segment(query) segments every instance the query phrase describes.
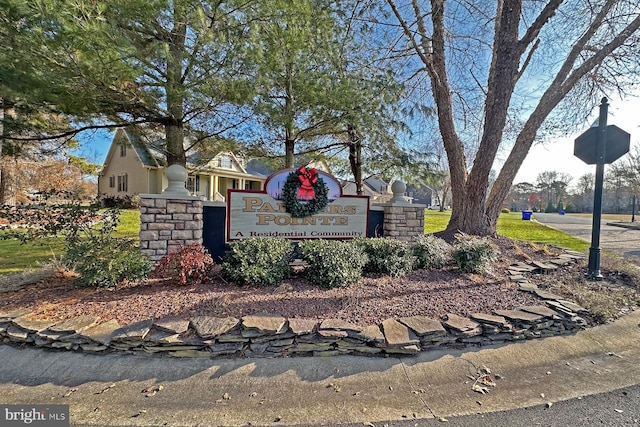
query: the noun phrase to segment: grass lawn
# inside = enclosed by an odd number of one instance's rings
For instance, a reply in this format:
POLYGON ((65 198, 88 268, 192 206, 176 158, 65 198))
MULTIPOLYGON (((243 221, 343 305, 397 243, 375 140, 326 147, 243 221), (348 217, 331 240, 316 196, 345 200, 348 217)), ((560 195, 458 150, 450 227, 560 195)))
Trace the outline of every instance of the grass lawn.
MULTIPOLYGON (((552 229, 534 221, 528 221, 522 220, 522 216, 520 212, 513 212, 509 213, 501 213, 497 225, 497 233, 512 239, 530 241, 543 244, 550 244, 578 251, 586 251, 589 247, 589 243, 580 239, 575 238, 556 230, 552 229)), ((425 217, 425 233, 434 233, 445 229, 449 220, 451 211, 441 212, 427 210, 425 217)))
MULTIPOLYGON (((22 244, 14 240, 0 240, 0 274, 15 273, 31 268, 35 268, 53 258, 58 258, 62 256, 64 248, 63 240, 52 238, 33 243, 22 244)), ((588 249, 589 243, 552 229, 533 221, 525 221, 521 219, 521 213, 501 213, 498 223, 498 234, 514 239, 530 241, 538 243, 555 245, 579 251, 584 251, 588 249)), ((122 237, 126 236, 137 239, 140 225, 139 210, 122 210, 120 220, 116 234, 122 237)), ((445 229, 450 217, 451 211, 441 212, 427 210, 425 216, 425 233, 434 233, 445 229)))
MULTIPOLYGON (((53 258, 60 258, 64 252, 64 243, 62 238, 46 238, 38 241, 22 244, 16 240, 0 240, 0 274, 14 273, 23 271, 30 268, 36 269, 43 264, 53 258)), ((122 210, 120 220, 115 235, 119 237, 130 237, 136 239, 138 238, 140 223, 140 213, 136 210, 122 210)))

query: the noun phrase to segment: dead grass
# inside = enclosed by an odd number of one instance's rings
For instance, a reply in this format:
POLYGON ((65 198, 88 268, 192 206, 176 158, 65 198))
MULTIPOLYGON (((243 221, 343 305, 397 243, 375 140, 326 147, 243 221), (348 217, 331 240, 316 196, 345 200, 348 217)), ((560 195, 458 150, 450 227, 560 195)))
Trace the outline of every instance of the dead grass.
POLYGON ((553 293, 560 294, 576 302, 591 312, 593 319, 596 323, 606 323, 640 307, 640 268, 634 264, 628 262, 621 258, 610 255, 604 255, 601 259, 601 268, 602 280, 590 280, 586 275, 587 268, 586 261, 573 268, 562 270, 553 275, 550 279, 539 285, 553 293))

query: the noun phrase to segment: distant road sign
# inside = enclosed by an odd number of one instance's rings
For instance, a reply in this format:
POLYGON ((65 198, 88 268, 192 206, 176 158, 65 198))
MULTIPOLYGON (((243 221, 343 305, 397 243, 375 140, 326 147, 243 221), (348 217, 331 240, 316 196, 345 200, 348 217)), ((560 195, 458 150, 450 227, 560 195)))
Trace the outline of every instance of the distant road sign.
POLYGON ((612 163, 628 152, 630 147, 630 134, 614 125, 608 125, 606 129, 605 154, 604 159, 599 161, 597 154, 597 139, 599 128, 595 127, 591 127, 577 138, 574 145, 574 155, 583 161, 588 164, 595 164, 599 163, 608 164, 612 163))

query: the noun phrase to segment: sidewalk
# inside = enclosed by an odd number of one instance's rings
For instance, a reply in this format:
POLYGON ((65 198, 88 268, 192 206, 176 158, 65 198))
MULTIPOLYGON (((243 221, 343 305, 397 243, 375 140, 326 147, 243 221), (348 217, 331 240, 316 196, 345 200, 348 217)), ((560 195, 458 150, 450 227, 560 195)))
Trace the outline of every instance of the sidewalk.
POLYGON ((266 426, 333 423, 374 423, 385 421, 442 417, 510 409, 564 400, 580 396, 613 390, 640 383, 640 349, 637 344, 640 310, 611 323, 582 331, 575 335, 541 339, 491 348, 453 352, 430 352, 406 358, 372 358, 349 356, 321 358, 249 359, 210 360, 111 355, 96 356, 77 353, 48 351, 0 345, 0 403, 34 403, 69 404, 72 425, 110 426, 245 426, 266 426), (471 390, 479 367, 487 367, 497 379, 486 395, 471 390))

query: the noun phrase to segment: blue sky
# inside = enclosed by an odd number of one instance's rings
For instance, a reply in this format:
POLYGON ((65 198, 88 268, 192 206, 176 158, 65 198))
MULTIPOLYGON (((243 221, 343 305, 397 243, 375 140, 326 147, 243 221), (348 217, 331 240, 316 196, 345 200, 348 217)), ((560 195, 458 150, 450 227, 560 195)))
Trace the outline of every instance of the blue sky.
MULTIPOLYGON (((588 173, 595 173, 595 165, 588 165, 573 155, 574 144, 575 138, 587 129, 598 117, 598 108, 596 108, 588 121, 584 123, 583 129, 574 135, 554 141, 533 146, 514 180, 514 184, 522 182, 529 182, 534 183, 538 174, 545 171, 554 171, 571 174, 574 178, 572 184, 576 184, 579 177, 588 173)), ((631 147, 640 146, 640 96, 625 101, 615 100, 610 100, 608 123, 617 126, 631 134, 631 147)), ((104 130, 83 132, 78 138, 82 143, 81 148, 74 153, 84 157, 94 163, 103 164, 115 132, 104 130)))

